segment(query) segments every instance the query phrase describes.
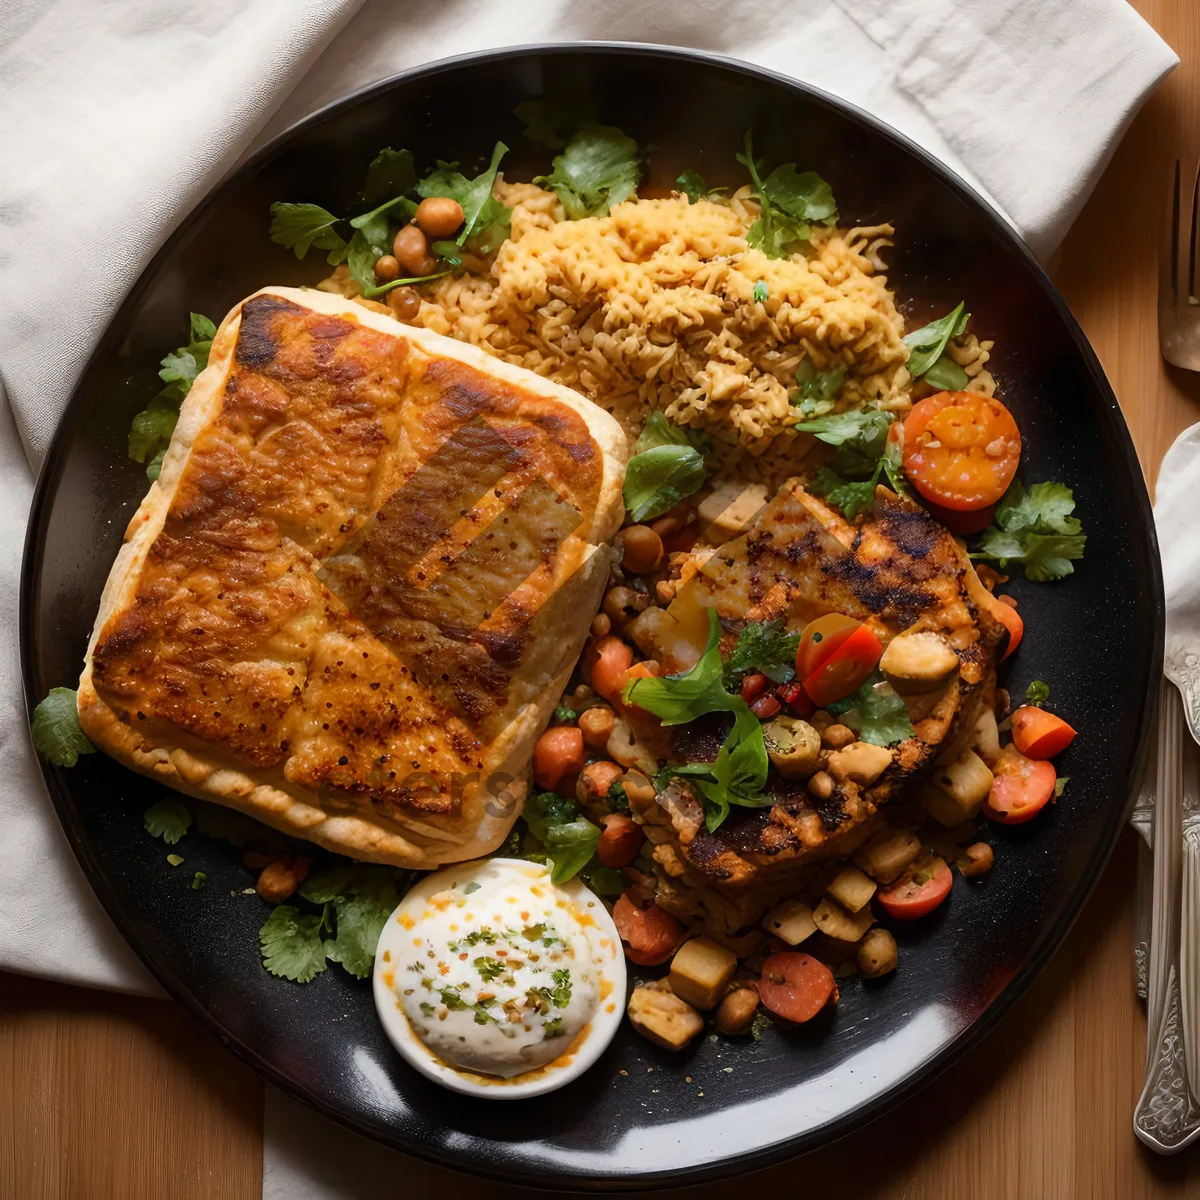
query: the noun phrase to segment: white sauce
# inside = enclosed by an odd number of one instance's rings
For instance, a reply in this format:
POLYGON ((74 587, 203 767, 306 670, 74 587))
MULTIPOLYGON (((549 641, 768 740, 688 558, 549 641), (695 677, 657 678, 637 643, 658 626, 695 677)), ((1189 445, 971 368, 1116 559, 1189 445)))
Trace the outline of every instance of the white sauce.
POLYGON ((493 859, 444 869, 418 884, 396 911, 380 944, 389 948, 386 987, 416 1036, 439 1061, 467 1071, 506 1079, 545 1066, 563 1054, 598 1015, 603 997, 615 990, 608 938, 599 941, 595 908, 608 924, 607 913, 591 894, 577 885, 554 887, 544 866, 515 860, 493 859))

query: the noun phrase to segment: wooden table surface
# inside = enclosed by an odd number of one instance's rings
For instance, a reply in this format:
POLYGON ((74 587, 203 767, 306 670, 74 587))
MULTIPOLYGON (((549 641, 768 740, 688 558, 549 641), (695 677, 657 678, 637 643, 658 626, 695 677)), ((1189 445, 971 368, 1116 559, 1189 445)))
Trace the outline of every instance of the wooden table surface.
MULTIPOLYGON (((898 1112, 802 1163, 766 1171, 760 1182, 792 1190, 800 1169, 808 1187, 836 1186, 856 1196, 936 1200, 1005 1197, 1087 1200, 1200 1195, 1200 1148, 1166 1161, 1145 1153, 1132 1135, 1130 1117, 1142 1080, 1145 1028, 1134 990, 1130 951, 1135 845, 1127 833, 1082 917, 1048 968, 987 1042, 898 1112)), ((0 1200, 169 1197, 173 1200, 250 1200, 261 1193, 262 1084, 171 1003, 135 999, 0 975, 0 1200)), ((1179 54, 1183 65, 1141 111, 1053 265, 1052 273, 1108 371, 1150 479, 1175 434, 1200 417, 1200 378, 1166 369, 1157 352, 1155 298, 1170 174, 1177 156, 1191 172, 1200 149, 1200 4, 1196 0, 1135 0, 1135 5, 1179 54)), ((420 1171, 446 1199, 476 1193, 479 1184, 450 1173, 420 1171)), ((739 1194, 733 1182, 699 1190, 714 1197, 739 1194)))

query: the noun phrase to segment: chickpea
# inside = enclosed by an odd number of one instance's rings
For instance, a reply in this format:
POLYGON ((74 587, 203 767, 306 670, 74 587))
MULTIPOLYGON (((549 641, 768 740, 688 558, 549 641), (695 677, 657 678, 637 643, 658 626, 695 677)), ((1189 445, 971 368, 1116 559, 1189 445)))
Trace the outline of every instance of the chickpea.
POLYGON ((661 605, 668 605, 675 597, 678 587, 678 582, 671 580, 661 580, 656 583, 655 587, 656 597, 661 605))
POLYGON ((592 636, 598 639, 607 636, 611 631, 612 620, 604 613, 600 613, 593 620, 590 627, 592 636))
POLYGON ((684 526, 684 522, 679 516, 665 515, 651 522, 650 528, 660 539, 670 537, 679 532, 684 526))
POLYGON ((839 723, 834 723, 825 728, 821 735, 822 744, 828 748, 836 750, 841 749, 857 740, 853 731, 848 727, 839 723))
POLYGON ((637 856, 645 839, 641 826, 625 813, 610 813, 602 819, 603 826, 596 852, 602 865, 618 869, 629 865, 637 856))
POLYGON ((418 269, 427 261, 431 263, 434 261, 429 254, 425 235, 416 225, 408 224, 400 228, 393 241, 393 254, 400 268, 410 275, 428 274, 433 269, 425 270, 418 269))
POLYGON ((819 800, 827 800, 833 795, 833 779, 826 771, 819 771, 810 778, 807 789, 819 800))
POLYGON ((399 278, 400 267, 399 263, 393 255, 383 255, 376 260, 375 267, 375 279, 380 282, 387 282, 399 278))
POLYGON ((715 1025, 720 1032, 729 1035, 743 1034, 749 1029, 759 1005, 759 995, 756 987, 748 983, 740 983, 726 995, 718 1007, 715 1016, 715 1025))
POLYGON ((649 607, 649 595, 624 586, 618 586, 608 590, 603 603, 603 612, 615 623, 620 623, 632 618, 649 607))
POLYGON ((451 198, 429 197, 422 200, 418 205, 415 216, 416 224, 428 238, 448 238, 457 233, 464 220, 464 212, 459 202, 451 198))
POLYGON ((612 709, 605 706, 595 706, 580 713, 577 724, 583 735, 585 745, 597 749, 602 748, 606 745, 615 725, 615 715, 612 709))
POLYGON ((597 695, 590 686, 580 683, 566 698, 567 706, 579 713, 597 701, 597 695))
POLYGON ((629 769, 622 782, 627 797, 630 802, 631 808, 644 808, 655 800, 656 791, 652 783, 641 771, 634 769, 629 769))
POLYGON ((875 978, 886 974, 894 970, 897 964, 897 947, 893 935, 885 929, 877 928, 867 933, 858 946, 857 959, 860 972, 867 978, 875 978))
POLYGON ((808 723, 822 733, 827 728, 834 723, 833 717, 826 710, 818 710, 807 718, 808 723))
POLYGON ((957 861, 958 868, 964 877, 971 878, 985 874, 992 868, 994 860, 993 850, 987 843, 977 842, 967 847, 957 861))
POLYGON ((623 531, 622 538, 624 553, 622 563, 624 569, 638 575, 648 574, 658 568, 663 558, 663 544, 660 536, 651 527, 644 525, 633 525, 623 531))
POLYGON ((623 775, 623 769, 619 765, 610 761, 598 761, 589 764, 583 768, 579 775, 576 790, 576 797, 582 805, 591 805, 605 798, 613 784, 623 775))
POLYGON ((269 903, 277 904, 291 896, 304 880, 311 865, 311 859, 303 856, 277 858, 268 863, 263 869, 256 883, 256 891, 261 898, 269 903))
POLYGON ((387 294, 387 302, 396 318, 402 321, 411 321, 419 312, 421 303, 420 296, 413 287, 403 286, 394 289, 387 294))

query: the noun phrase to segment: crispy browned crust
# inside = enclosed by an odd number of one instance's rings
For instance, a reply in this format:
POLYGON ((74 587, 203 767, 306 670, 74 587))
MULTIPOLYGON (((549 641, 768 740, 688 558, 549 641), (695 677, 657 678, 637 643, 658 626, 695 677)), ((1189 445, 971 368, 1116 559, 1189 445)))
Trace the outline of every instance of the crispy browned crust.
POLYGON ((99 748, 185 792, 234 806, 274 826, 353 856, 421 868, 493 850, 518 815, 531 750, 578 655, 609 567, 607 541, 619 525, 625 440, 611 417, 574 393, 450 339, 400 324, 343 298, 306 290, 266 289, 238 305, 221 324, 205 371, 189 393, 159 477, 133 519, 105 590, 79 689, 80 723, 99 748))
MULTIPOLYGON (((753 890, 760 909, 787 890, 814 863, 852 853, 871 833, 879 808, 943 754, 953 754, 994 692, 996 662, 1008 636, 1002 625, 971 601, 962 554, 952 535, 915 503, 880 486, 871 515, 856 531, 793 480, 774 497, 745 536, 723 546, 707 560, 693 582, 707 605, 715 606, 732 641, 744 621, 784 618, 792 630, 825 613, 839 612, 869 623, 884 644, 904 630, 931 630, 945 637, 960 658, 959 674, 928 713, 914 724, 914 736, 894 747, 892 764, 868 790, 853 783, 838 784, 828 801, 814 799, 801 781, 786 781, 772 772, 767 790, 776 802, 771 808, 737 809, 712 833, 681 817, 678 803, 670 814, 642 813, 643 818, 671 825, 676 836, 656 847, 655 858, 677 882, 695 887, 716 886, 732 894, 753 890)), ((712 761, 723 737, 720 730, 690 731, 675 750, 690 761, 712 761)))

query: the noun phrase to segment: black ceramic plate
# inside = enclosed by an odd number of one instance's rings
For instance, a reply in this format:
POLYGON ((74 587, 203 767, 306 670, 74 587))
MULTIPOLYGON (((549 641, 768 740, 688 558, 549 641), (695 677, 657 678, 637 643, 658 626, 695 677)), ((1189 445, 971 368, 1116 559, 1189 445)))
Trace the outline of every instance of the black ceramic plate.
POLYGON ((1082 334, 1033 258, 995 213, 929 157, 867 117, 809 88, 743 65, 676 50, 596 44, 499 52, 435 65, 369 88, 301 123, 233 174, 176 232, 122 305, 91 361, 59 430, 37 487, 24 568, 22 630, 25 681, 31 705, 51 686, 74 684, 105 577, 146 480, 124 451, 130 420, 154 390, 158 358, 179 342, 189 308, 216 317, 263 284, 316 282, 323 264, 297 261, 266 238, 267 205, 275 199, 309 200, 348 212, 367 163, 382 146, 409 147, 420 162, 479 159, 499 136, 518 150, 505 165, 514 179, 547 168, 547 158, 523 141, 512 107, 536 95, 590 96, 603 121, 621 126, 649 151, 650 184, 667 188, 682 168, 698 168, 712 185, 743 182, 734 155, 751 125, 759 154, 820 171, 832 184, 847 223, 893 220, 899 231, 890 278, 915 317, 965 298, 978 334, 996 339, 995 374, 1024 434, 1023 478, 1069 482, 1088 532, 1087 558, 1059 585, 1012 584, 1026 622, 1025 642, 1004 675, 1017 695, 1034 676, 1052 682, 1055 705, 1081 732, 1059 763, 1071 781, 1061 802, 1028 825, 994 831, 996 868, 981 885, 956 878, 952 900, 928 919, 898 931, 902 968, 883 983, 848 982, 836 1013, 791 1033, 774 1030, 750 1045, 706 1038, 677 1057, 654 1049, 627 1028, 588 1076, 547 1098, 506 1105, 467 1101, 415 1076, 390 1048, 375 1018, 369 987, 332 968, 304 987, 285 983, 261 969, 256 937, 265 909, 240 891, 254 881, 228 844, 190 835, 180 846, 187 867, 170 871, 162 844, 143 833, 141 814, 163 789, 96 754, 46 776, 57 810, 91 882, 123 934, 168 990, 222 1041, 274 1083, 359 1132, 440 1163, 497 1177, 544 1184, 611 1187, 681 1183, 764 1165, 833 1139, 907 1095, 986 1034, 1055 950, 1099 875, 1119 832, 1161 660, 1162 596, 1153 526, 1141 474, 1112 392, 1082 334), (189 889, 193 870, 208 873, 206 890, 189 889))

